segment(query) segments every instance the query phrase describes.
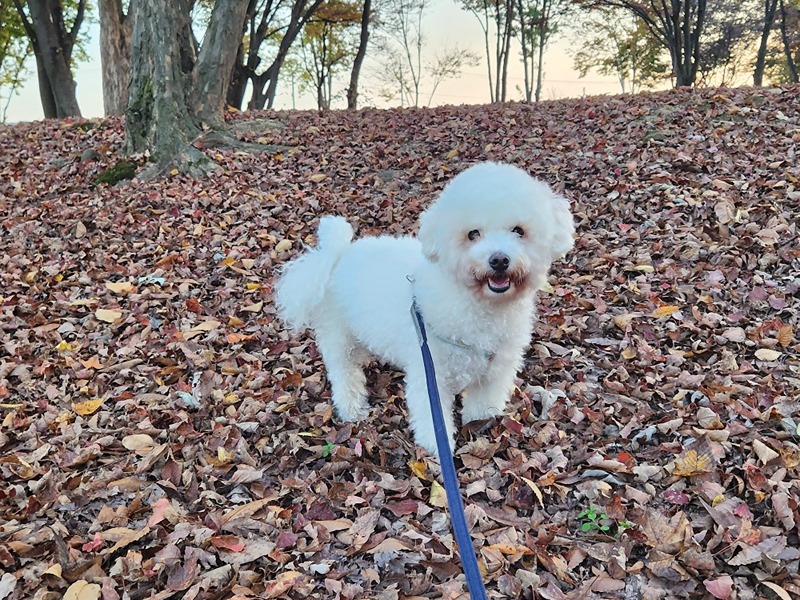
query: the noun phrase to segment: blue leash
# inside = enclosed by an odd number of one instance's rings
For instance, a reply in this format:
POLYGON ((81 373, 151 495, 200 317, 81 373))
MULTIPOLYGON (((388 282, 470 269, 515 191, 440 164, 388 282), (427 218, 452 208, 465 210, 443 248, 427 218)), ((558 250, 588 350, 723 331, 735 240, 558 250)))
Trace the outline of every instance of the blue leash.
POLYGON ((434 425, 434 430, 448 505, 450 510, 452 527, 459 550, 471 600, 486 600, 487 597, 471 538, 468 530, 464 513, 464 508, 445 424, 437 386, 433 362, 427 342, 427 336, 422 316, 414 299, 412 303, 411 311, 420 342, 428 392, 434 425))

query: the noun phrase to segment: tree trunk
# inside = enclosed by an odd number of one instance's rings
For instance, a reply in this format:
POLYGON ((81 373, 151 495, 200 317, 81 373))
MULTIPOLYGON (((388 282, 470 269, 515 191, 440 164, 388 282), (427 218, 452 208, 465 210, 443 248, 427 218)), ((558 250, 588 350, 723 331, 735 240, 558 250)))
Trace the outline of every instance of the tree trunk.
MULTIPOLYGON (((132 29, 133 20, 130 10, 126 14, 121 0, 99 0, 98 4, 100 20, 100 39, 104 111, 106 115, 123 115, 127 106, 130 78, 130 60, 132 29)), ((134 1, 129 8, 136 6, 134 1)))
POLYGON ((277 91, 279 73, 285 59, 285 56, 278 56, 273 63, 268 71, 270 75, 268 83, 266 87, 266 91, 262 94, 259 108, 263 108, 266 102, 267 108, 273 108, 277 91))
POLYGON ((362 65, 366 54, 367 46, 370 34, 369 28, 369 24, 371 17, 371 0, 364 0, 361 18, 361 27, 359 45, 352 67, 351 72, 350 81, 347 92, 347 106, 349 110, 356 110, 358 101, 358 82, 362 65))
POLYGON ((86 0, 79 0, 76 10, 76 17, 69 31, 66 29, 62 8, 59 0, 26 0, 30 16, 26 15, 20 0, 13 0, 35 53, 43 110, 46 118, 59 118, 81 115, 76 95, 76 88, 71 69, 71 57, 76 38, 83 20, 86 0))
POLYGON ((707 0, 661 0, 660 5, 654 2, 647 6, 637 0, 589 0, 589 5, 622 8, 629 11, 642 20, 654 36, 669 52, 676 86, 694 86, 700 57, 701 40, 707 9, 707 0))
POLYGON ((504 4, 506 12, 506 24, 504 36, 505 40, 504 55, 502 73, 502 101, 505 102, 508 97, 507 93, 508 83, 508 68, 511 46, 513 35, 514 5, 512 0, 505 0, 504 4))
POLYGON ((132 40, 131 80, 130 95, 126 113, 126 140, 128 153, 136 153, 150 150, 152 158, 156 161, 177 155, 193 139, 199 135, 200 130, 190 115, 184 85, 189 75, 182 70, 182 52, 176 31, 184 27, 189 17, 177 2, 160 2, 156 0, 133 0, 137 3, 132 40))
POLYGON ((286 28, 285 32, 279 43, 279 47, 272 64, 262 75, 256 76, 252 70, 249 77, 253 87, 251 99, 248 104, 249 109, 263 109, 265 104, 270 108, 273 106, 277 91, 278 75, 292 45, 308 20, 322 3, 324 0, 313 0, 310 5, 306 6, 307 0, 294 0, 289 23, 286 28), (264 87, 269 83, 265 92, 264 87))
POLYGON ((777 7, 777 0, 764 0, 764 18, 753 78, 754 82, 754 86, 762 87, 767 53, 769 36, 771 31, 774 20, 777 7))
POLYGON ((34 50, 35 57, 37 65, 37 74, 40 100, 45 118, 57 118, 58 111, 52 89, 43 64, 41 54, 34 50))
POLYGON ((790 80, 794 83, 798 83, 798 70, 794 58, 790 41, 788 36, 787 25, 787 11, 783 0, 779 0, 780 4, 781 22, 781 36, 788 68, 790 75, 790 80))
POLYGON ((548 33, 547 28, 549 25, 548 20, 549 16, 548 13, 550 9, 546 1, 542 5, 548 7, 546 11, 543 11, 545 16, 539 26, 538 51, 537 80, 534 99, 536 103, 540 102, 541 98, 543 79, 543 61, 544 51, 548 33))
POLYGON ((238 46, 226 100, 227 104, 240 110, 242 109, 247 83, 251 73, 254 73, 260 62, 258 55, 258 49, 263 41, 266 34, 267 13, 272 5, 269 1, 261 16, 263 27, 256 27, 256 10, 258 6, 257 0, 249 0, 246 8, 244 34, 238 46), (244 47, 247 40, 247 48, 244 47))
POLYGON ((212 11, 211 20, 205 34, 193 75, 195 84, 192 94, 194 114, 203 127, 218 128, 223 124, 223 117, 228 86, 231 80, 237 49, 240 44, 244 23, 245 14, 248 4, 247 0, 217 0, 212 11))
POLYGON ((247 0, 217 0, 202 46, 195 61, 195 42, 192 36, 188 1, 166 2, 162 0, 134 0, 136 4, 133 31, 130 96, 126 114, 126 146, 129 153, 149 152, 159 171, 174 159, 189 174, 203 174, 214 164, 190 144, 208 129, 219 131, 223 124, 223 109, 237 45, 240 40, 247 0))
POLYGON ((524 87, 525 98, 526 102, 531 102, 532 96, 532 87, 530 79, 531 64, 530 41, 528 33, 530 25, 526 19, 525 7, 522 0, 517 0, 517 13, 519 21, 520 29, 519 33, 523 65, 524 87))
POLYGON ((248 78, 248 71, 246 65, 243 64, 243 56, 244 50, 242 45, 240 45, 234 65, 231 80, 228 90, 226 102, 228 105, 240 110, 242 109, 248 78))

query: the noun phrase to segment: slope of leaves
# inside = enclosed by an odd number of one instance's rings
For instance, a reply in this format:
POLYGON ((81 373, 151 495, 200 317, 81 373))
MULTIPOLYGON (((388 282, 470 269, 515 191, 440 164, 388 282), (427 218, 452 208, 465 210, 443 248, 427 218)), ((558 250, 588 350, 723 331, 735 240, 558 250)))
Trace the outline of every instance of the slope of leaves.
POLYGON ((290 338, 276 318, 270 290, 277 267, 312 242, 319 214, 346 214, 362 234, 414 232, 418 215, 452 175, 478 160, 504 160, 520 165, 567 195, 579 223, 576 249, 556 266, 539 300, 540 321, 506 417, 461 428, 456 459, 471 529, 491 598, 791 598, 800 595, 800 431, 797 321, 800 262, 797 222, 800 211, 800 113, 796 88, 707 90, 516 105, 380 111, 264 113, 229 117, 242 138, 282 148, 262 155, 206 151, 226 169, 211 179, 191 180, 175 172, 162 181, 98 185, 97 176, 120 159, 124 125, 118 120, 42 122, 0 129, 0 598, 466 598, 435 463, 410 440, 399 374, 382 365, 370 367, 373 413, 364 424, 341 424, 332 413, 323 365, 311 337, 290 338))

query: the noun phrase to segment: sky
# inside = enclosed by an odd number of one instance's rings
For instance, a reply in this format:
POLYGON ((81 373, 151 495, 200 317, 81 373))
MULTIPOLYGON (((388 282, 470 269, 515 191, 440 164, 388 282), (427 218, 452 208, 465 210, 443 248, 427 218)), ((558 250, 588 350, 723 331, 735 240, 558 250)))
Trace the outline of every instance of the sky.
MULTIPOLYGON (((476 17, 459 8, 453 0, 435 0, 425 20, 424 31, 427 40, 426 53, 431 55, 446 48, 458 47, 470 49, 483 59, 480 65, 464 69, 458 77, 441 83, 431 104, 477 104, 490 102, 483 46, 483 34, 476 17)), ((575 43, 569 39, 562 39, 552 42, 545 54, 543 99, 621 93, 617 79, 592 73, 582 80, 573 68, 570 48, 575 43)), ((89 61, 80 63, 74 71, 79 105, 83 116, 89 118, 103 116, 99 28, 95 22, 89 25, 89 61)), ((43 118, 34 64, 31 60, 29 80, 11 100, 7 112, 7 122, 38 120, 43 118)), ((288 85, 280 86, 275 108, 317 108, 312 92, 295 95, 294 102, 288 85)), ((366 64, 362 74, 361 97, 369 98, 374 106, 387 106, 391 104, 379 97, 375 81, 376 63, 366 64)), ((521 100, 523 80, 522 67, 517 48, 510 61, 509 76, 509 99, 521 100)), ((343 107, 345 101, 341 99, 333 107, 343 107)), ((343 79, 340 90, 347 85, 343 79)))

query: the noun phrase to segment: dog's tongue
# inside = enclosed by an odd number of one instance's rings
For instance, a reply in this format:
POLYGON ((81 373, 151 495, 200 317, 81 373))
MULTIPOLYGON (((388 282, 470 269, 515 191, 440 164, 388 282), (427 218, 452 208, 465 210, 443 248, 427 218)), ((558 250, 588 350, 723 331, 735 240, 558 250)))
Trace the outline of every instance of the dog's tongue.
POLYGON ((507 275, 501 274, 492 275, 489 279, 489 283, 492 288, 499 289, 505 288, 510 286, 510 277, 507 275))

